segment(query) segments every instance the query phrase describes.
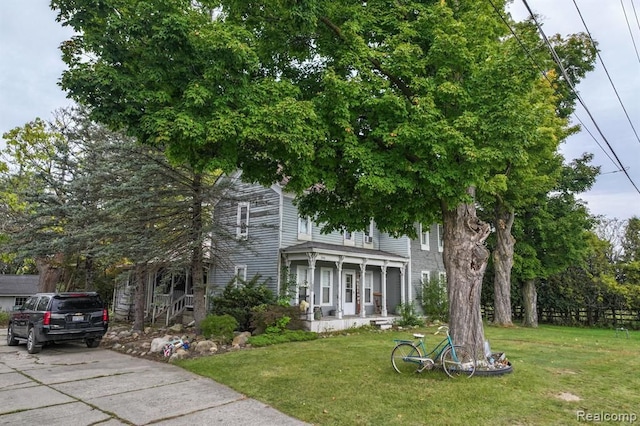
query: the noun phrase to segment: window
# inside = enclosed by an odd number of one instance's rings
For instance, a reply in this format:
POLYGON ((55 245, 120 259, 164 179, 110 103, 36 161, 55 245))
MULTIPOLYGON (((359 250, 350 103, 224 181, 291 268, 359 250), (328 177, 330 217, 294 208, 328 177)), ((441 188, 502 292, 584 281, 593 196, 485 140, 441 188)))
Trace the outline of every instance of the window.
POLYGON ((373 221, 371 221, 368 227, 365 231, 363 241, 364 239, 364 244, 369 244, 369 245, 373 244, 373 221))
POLYGON ((444 244, 443 225, 439 224, 437 225, 438 239, 438 249, 441 253, 443 250, 444 244))
POLYGON ((39 311, 46 311, 49 303, 50 297, 46 296, 42 296, 39 300, 36 310, 39 311))
POLYGON ((306 240, 310 240, 312 235, 312 228, 311 219, 308 217, 298 217, 298 239, 306 240))
POLYGON ((35 310, 37 304, 38 298, 39 297, 33 296, 32 296, 25 302, 24 307, 25 310, 35 310))
POLYGON ((237 238, 241 239, 245 239, 248 237, 249 217, 249 210, 250 204, 247 202, 239 202, 237 210, 237 238))
POLYGON ((14 306, 21 306, 27 301, 28 297, 24 296, 19 296, 21 297, 15 297, 14 304, 14 306))
POLYGON ((441 287, 446 289, 447 283, 447 281, 446 272, 439 272, 439 282, 441 287))
POLYGON ((429 227, 422 224, 420 224, 420 229, 419 231, 421 250, 426 250, 426 251, 430 250, 430 243, 429 239, 430 239, 429 227))
POLYGON ((421 280, 422 284, 426 284, 429 283, 430 279, 430 271, 421 271, 421 280))
POLYGON ((344 243, 344 245, 355 245, 355 242, 353 233, 345 230, 343 233, 344 243))
POLYGON ((234 276, 237 280, 236 284, 240 284, 241 282, 245 282, 247 278, 247 266, 245 265, 236 265, 235 267, 235 271, 234 276))
POLYGON ((369 305, 373 303, 373 273, 370 271, 366 271, 364 279, 365 279, 364 284, 364 303, 369 305))
POLYGON ((333 295, 332 296, 333 284, 333 270, 330 268, 321 268, 320 274, 321 288, 321 305, 332 305, 332 301, 333 295))

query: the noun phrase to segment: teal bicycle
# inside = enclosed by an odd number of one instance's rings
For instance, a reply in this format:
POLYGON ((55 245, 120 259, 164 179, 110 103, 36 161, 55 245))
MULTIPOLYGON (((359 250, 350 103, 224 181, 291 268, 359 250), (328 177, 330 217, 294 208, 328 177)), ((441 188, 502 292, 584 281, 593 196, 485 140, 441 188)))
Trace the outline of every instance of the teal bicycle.
POLYGON ((438 367, 442 368, 447 375, 453 378, 461 376, 472 377, 475 371, 476 365, 474 354, 465 346, 454 345, 447 326, 440 326, 435 334, 445 333, 446 337, 440 342, 429 352, 425 347, 423 334, 413 334, 415 341, 407 340, 393 340, 396 344, 391 355, 391 362, 396 372, 405 374, 410 373, 418 373, 438 367))

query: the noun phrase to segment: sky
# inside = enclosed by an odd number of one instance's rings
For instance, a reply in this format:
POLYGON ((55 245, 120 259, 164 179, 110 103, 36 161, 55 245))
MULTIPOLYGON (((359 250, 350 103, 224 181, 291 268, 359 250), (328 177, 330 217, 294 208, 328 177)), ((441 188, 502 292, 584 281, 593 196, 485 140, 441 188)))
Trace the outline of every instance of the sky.
MULTIPOLYGON (((640 217, 640 88, 640 0, 526 0, 530 7, 540 18, 544 32, 549 36, 558 33, 562 35, 586 31, 577 10, 577 5, 591 35, 598 43, 603 64, 599 59, 595 68, 577 87, 587 109, 578 106, 576 113, 587 129, 567 139, 561 149, 568 162, 586 152, 594 153, 593 165, 601 166, 601 174, 590 191, 580 195, 592 214, 625 220, 633 216, 640 217), (627 175, 616 161, 616 155, 622 164, 627 175)), ((72 104, 57 85, 65 66, 60 57, 59 44, 71 36, 71 32, 55 21, 55 12, 50 9, 48 0, 0 0, 0 135, 39 117, 46 120, 51 119, 55 110, 72 104)), ((513 0, 510 9, 515 19, 522 20, 528 15, 523 0, 513 0)))

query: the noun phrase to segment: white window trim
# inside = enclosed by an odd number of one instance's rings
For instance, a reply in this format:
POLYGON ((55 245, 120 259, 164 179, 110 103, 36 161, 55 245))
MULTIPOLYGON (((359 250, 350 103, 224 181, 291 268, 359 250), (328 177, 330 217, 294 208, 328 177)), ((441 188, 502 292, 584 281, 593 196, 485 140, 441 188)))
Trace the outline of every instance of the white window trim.
POLYGON ((421 250, 428 251, 430 250, 430 230, 424 231, 423 224, 419 224, 419 232, 420 244, 421 250))
POLYGON ((236 235, 238 239, 244 239, 248 238, 248 234, 250 219, 250 202, 239 202, 237 208, 237 218, 236 235), (246 221, 245 226, 243 231, 242 227, 242 209, 246 208, 246 221))
POLYGON ((422 284, 424 284, 427 281, 430 281, 431 277, 431 271, 427 270, 422 270, 421 272, 420 279, 422 284), (425 282, 425 279, 426 277, 426 281, 425 282))
POLYGON ((371 271, 365 271, 365 278, 364 287, 365 291, 363 295, 364 305, 373 305, 374 303, 374 299, 373 292, 374 294, 373 276, 373 272, 371 271), (366 290, 370 289, 369 295, 371 300, 367 301, 366 298, 366 290))
POLYGON ((304 217, 298 217, 298 239, 301 240, 311 240, 312 238, 312 222, 310 218, 311 217, 302 218, 304 217), (306 221, 307 227, 307 232, 303 232, 302 226, 305 221, 306 221))
POLYGON ((245 281, 247 280, 247 265, 235 265, 234 277, 237 277, 242 280, 245 281))
POLYGON ((439 252, 443 252, 444 245, 443 234, 444 230, 443 229, 443 225, 438 224, 437 226, 438 240, 438 250, 439 252))
POLYGON ((363 231, 363 244, 366 246, 372 246, 373 244, 373 221, 371 221, 368 226, 368 231, 367 229, 364 233, 363 231))
POLYGON ((343 244, 347 246, 355 246, 355 242, 354 233, 352 232, 347 231, 343 231, 343 244))
POLYGON ((331 268, 322 267, 320 270, 320 285, 321 291, 320 298, 321 306, 333 306, 333 269, 331 268), (322 299, 324 295, 324 288, 329 288, 329 297, 328 295, 329 300, 326 302, 322 299), (328 271, 329 282, 327 283, 324 282, 325 274, 328 271))

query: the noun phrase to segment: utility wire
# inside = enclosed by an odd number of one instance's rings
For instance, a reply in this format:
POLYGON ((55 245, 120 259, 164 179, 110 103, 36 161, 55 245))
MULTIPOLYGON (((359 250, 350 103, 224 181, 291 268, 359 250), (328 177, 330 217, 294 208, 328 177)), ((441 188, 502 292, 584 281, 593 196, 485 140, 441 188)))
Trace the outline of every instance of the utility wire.
POLYGON ((527 1, 528 0, 522 0, 530 15, 537 27, 539 32, 557 64, 559 67, 567 83, 576 96, 578 100, 586 111, 598 132, 605 142, 628 179, 635 189, 640 195, 640 190, 637 185, 633 181, 616 153, 598 125, 593 116, 580 95, 575 88, 568 75, 557 53, 550 42, 532 11, 527 1))
MULTIPOLYGON (((537 68, 541 75, 546 79, 550 86, 555 85, 549 78, 546 73, 533 57, 533 56, 529 50, 502 14, 498 9, 492 0, 488 0, 490 4, 514 37, 534 67, 537 68)), ((616 171, 623 171, 624 167, 621 163, 619 166, 606 149, 602 145, 576 113, 574 111, 573 115, 581 125, 584 130, 590 135, 592 139, 618 170, 616 171)))
MULTIPOLYGON (((625 19, 631 38, 634 48, 638 62, 640 62, 640 54, 638 53, 638 49, 635 42, 629 21, 627 15, 624 5, 623 0, 620 0, 625 19)), ((635 6, 633 5, 633 1, 631 1, 631 4, 633 8, 635 15, 635 6)), ((636 22, 638 22, 637 18, 637 14, 636 17, 636 22)), ((575 5, 575 0, 574 3, 575 5)), ((577 9, 577 4, 576 7, 577 9)))
MULTIPOLYGON (((623 103, 621 98, 616 88, 600 53, 599 50, 596 50, 597 55, 609 80, 610 83, 623 110, 626 117, 636 137, 636 139, 640 144, 640 138, 630 118, 626 108, 623 103)), ((575 0, 573 2, 590 39, 595 47, 595 42, 593 39, 580 10, 575 0)), ((624 5, 622 5, 623 9, 624 11, 624 5)), ((626 18, 626 11, 625 13, 625 20, 626 18)), ((623 0, 621 0, 621 5, 622 3, 623 0)), ((628 19, 627 24, 628 26, 628 19)), ((634 46, 635 48, 635 41, 634 46)), ((633 35, 632 38, 633 41, 633 35)), ((640 56, 639 59, 640 62, 640 56)))

